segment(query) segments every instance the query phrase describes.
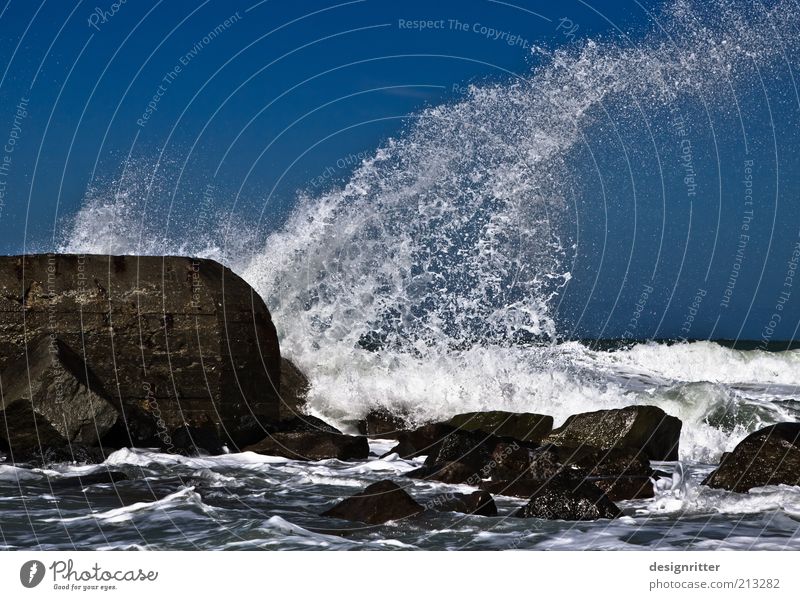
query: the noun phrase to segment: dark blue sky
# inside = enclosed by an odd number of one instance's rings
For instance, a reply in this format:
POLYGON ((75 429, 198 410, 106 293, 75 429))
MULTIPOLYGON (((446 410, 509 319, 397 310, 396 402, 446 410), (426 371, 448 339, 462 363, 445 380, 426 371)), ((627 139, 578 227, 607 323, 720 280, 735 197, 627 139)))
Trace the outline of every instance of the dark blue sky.
MULTIPOLYGON (((209 181, 238 209, 279 225, 300 188, 314 192, 343 181, 355 165, 388 137, 401 131, 408 114, 459 97, 468 83, 509 81, 535 67, 531 45, 553 48, 594 38, 632 43, 651 28, 656 2, 494 2, 490 1, 396 2, 372 0, 345 2, 267 0, 190 2, 79 2, 10 0, 0 14, 0 139, 14 142, 1 156, 0 252, 13 253, 49 248, 57 227, 78 209, 90 181, 113 179, 128 156, 154 164, 159 160, 182 169, 179 203, 191 210, 209 181)), ((761 73, 766 85, 752 94, 740 94, 742 123, 729 106, 712 107, 707 122, 690 122, 698 189, 689 197, 679 168, 680 136, 673 131, 657 140, 673 172, 656 173, 652 142, 636 135, 638 123, 621 123, 614 135, 600 127, 595 138, 597 167, 586 168, 585 186, 573 198, 571 235, 578 245, 572 280, 559 305, 560 329, 570 335, 796 339, 800 316, 800 291, 787 284, 800 224, 798 205, 798 104, 791 67, 761 73), (752 176, 754 212, 746 246, 737 256, 743 221, 744 178, 752 176), (759 158, 747 176, 744 162, 757 153, 759 158), (738 272, 735 287, 729 286, 732 271, 738 272)))

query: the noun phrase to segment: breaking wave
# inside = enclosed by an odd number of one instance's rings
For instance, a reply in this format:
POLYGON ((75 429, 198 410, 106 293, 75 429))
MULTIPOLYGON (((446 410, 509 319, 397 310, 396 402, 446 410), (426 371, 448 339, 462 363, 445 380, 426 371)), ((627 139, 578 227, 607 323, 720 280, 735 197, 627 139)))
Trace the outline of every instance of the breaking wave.
POLYGON ((653 128, 668 127, 663 118, 675 105, 725 104, 761 70, 797 51, 797 8, 785 1, 745 13, 733 2, 676 2, 659 15, 653 32, 636 41, 587 42, 553 51, 535 49, 540 64, 523 79, 471 87, 462 100, 423 110, 397 135, 364 160, 344 186, 316 196, 299 193, 292 214, 281 224, 250 225, 245 216, 217 213, 209 206, 197 215, 196 202, 181 215, 163 163, 154 168, 131 160, 116 180, 93 185, 80 212, 66 225, 60 251, 123 254, 191 254, 214 258, 231 266, 264 296, 279 329, 283 350, 312 377, 311 409, 339 422, 351 421, 377 405, 389 407, 418 422, 469 410, 490 408, 549 413, 561 420, 571 413, 643 402, 660 405, 685 421, 683 455, 698 460, 712 460, 756 426, 797 414, 782 400, 800 385, 797 353, 738 352, 709 343, 639 346, 619 352, 594 352, 576 343, 559 341, 553 307, 567 281, 574 247, 569 239, 568 197, 582 186, 576 163, 597 121, 632 110, 645 112, 653 128))

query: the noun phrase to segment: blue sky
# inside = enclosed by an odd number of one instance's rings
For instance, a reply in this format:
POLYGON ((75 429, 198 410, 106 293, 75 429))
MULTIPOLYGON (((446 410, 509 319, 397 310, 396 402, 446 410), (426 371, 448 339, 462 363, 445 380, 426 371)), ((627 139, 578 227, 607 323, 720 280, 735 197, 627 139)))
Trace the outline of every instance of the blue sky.
MULTIPOLYGON (((610 40, 623 35, 629 44, 649 30, 657 2, 493 2, 489 1, 395 2, 372 0, 348 2, 235 1, 183 2, 78 2, 10 0, 0 10, 0 139, 15 141, 0 181, 0 252, 36 251, 51 245, 56 227, 77 210, 90 182, 114 177, 126 157, 184 165, 180 203, 190 211, 211 179, 242 209, 278 225, 290 209, 299 189, 318 192, 345 180, 354 166, 385 139, 402 131, 409 113, 460 97, 469 83, 502 82, 527 73, 536 65, 532 45, 553 48, 591 38, 610 40)), ((584 336, 761 338, 769 328, 771 340, 796 338, 800 314, 800 292, 784 285, 798 234, 797 106, 790 72, 763 73, 769 92, 741 97, 750 141, 766 158, 753 165, 756 216, 740 261, 736 255, 743 217, 739 205, 719 198, 737 193, 745 176, 740 127, 726 106, 713 115, 715 152, 711 153, 711 128, 694 123, 694 169, 709 174, 690 199, 677 172, 663 193, 642 147, 639 164, 635 134, 626 142, 636 173, 633 186, 611 175, 603 184, 610 200, 598 203, 599 183, 588 176, 582 197, 575 199, 574 236, 580 239, 572 279, 559 304, 559 325, 565 333, 584 336), (725 297, 733 270, 737 271, 735 290, 725 297), (778 127, 766 128, 768 116, 778 127), (691 315, 691 328, 681 333, 691 315)), ((613 174, 623 167, 611 141, 601 157, 601 168, 613 174)), ((664 139, 667 154, 680 147, 664 139)))

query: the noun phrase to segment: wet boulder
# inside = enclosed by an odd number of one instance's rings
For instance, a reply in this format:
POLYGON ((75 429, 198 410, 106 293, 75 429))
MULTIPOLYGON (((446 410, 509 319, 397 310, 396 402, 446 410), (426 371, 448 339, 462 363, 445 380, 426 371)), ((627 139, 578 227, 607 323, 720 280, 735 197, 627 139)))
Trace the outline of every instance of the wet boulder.
POLYGON ((477 485, 480 489, 495 495, 523 498, 527 499, 538 493, 545 486, 549 479, 538 480, 530 479, 512 479, 510 480, 492 480, 482 481, 477 485))
POLYGON ((368 458, 369 448, 367 438, 362 436, 352 436, 322 431, 297 431, 270 434, 261 441, 244 448, 244 451, 250 451, 266 455, 286 457, 295 460, 320 460, 329 459, 350 460, 364 460, 368 458))
POLYGON ((497 507, 492 497, 488 492, 482 491, 477 491, 470 494, 452 494, 445 496, 440 499, 435 499, 426 506, 442 512, 455 512, 470 515, 474 515, 492 517, 498 514, 497 507))
POLYGON ((557 460, 563 464, 580 468, 589 475, 602 477, 631 476, 649 477, 654 474, 649 461, 642 451, 630 448, 621 448, 617 447, 604 449, 587 446, 582 446, 577 448, 551 447, 555 453, 557 460))
POLYGON ((535 518, 551 520, 585 521, 601 519, 611 519, 619 517, 621 513, 620 509, 606 496, 604 492, 592 483, 579 476, 572 476, 564 474, 541 483, 530 497, 528 503, 515 512, 513 516, 523 518, 535 518))
POLYGON ((171 440, 173 448, 172 452, 190 456, 201 456, 206 454, 215 455, 225 454, 227 448, 217 432, 212 428, 207 427, 203 428, 198 427, 182 426, 177 429, 171 436, 171 440))
POLYGON ((265 432, 272 433, 301 432, 301 431, 310 432, 323 432, 339 434, 343 432, 319 418, 309 415, 298 415, 290 418, 283 419, 276 423, 265 427, 265 432))
POLYGON ((215 261, 182 257, 148 257, 50 254, 0 257, 0 373, 23 357, 40 338, 55 337, 79 354, 102 385, 120 405, 125 427, 118 439, 130 438, 128 445, 150 445, 155 439, 166 446, 173 432, 184 426, 215 429, 226 443, 249 444, 263 437, 263 425, 279 419, 280 355, 276 330, 262 298, 242 279, 215 261))
POLYGON ((437 481, 450 484, 460 484, 477 485, 481 479, 479 474, 470 465, 459 462, 451 462, 442 464, 426 464, 405 474, 406 477, 418 479, 437 481))
POLYGON ((307 396, 311 386, 308 379, 295 363, 285 357, 281 357, 280 366, 280 398, 279 415, 281 420, 296 418, 305 414, 305 405, 307 401, 307 396))
POLYGON ((655 494, 653 482, 650 478, 633 476, 621 476, 617 477, 594 477, 587 479, 592 483, 602 490, 609 499, 613 501, 653 498, 655 494))
POLYGON ((501 411, 484 411, 459 414, 450 419, 447 423, 459 429, 466 431, 478 431, 501 437, 513 438, 521 441, 538 443, 553 430, 553 417, 531 413, 516 413, 501 411))
POLYGON ((585 446, 578 449, 561 448, 551 445, 530 448, 515 441, 491 439, 490 443, 482 446, 475 440, 466 440, 455 435, 453 445, 442 444, 436 455, 430 455, 423 466, 407 473, 407 477, 437 481, 452 484, 466 484, 504 495, 528 497, 546 481, 564 475, 585 479, 605 492, 609 499, 616 500, 653 497, 652 477, 653 471, 640 452, 627 449, 601 450, 585 446), (476 460, 468 459, 474 455, 476 460))
POLYGON ((620 448, 600 449, 587 446, 576 448, 563 448, 553 447, 560 462, 580 471, 597 486, 604 491, 611 500, 620 500, 650 498, 654 496, 652 479, 654 472, 643 452, 630 448, 620 448))
POLYGON ((542 441, 559 447, 576 448, 587 446, 606 450, 614 448, 641 451, 648 460, 673 461, 678 459, 678 447, 681 428, 682 424, 680 420, 667 414, 657 406, 639 405, 618 409, 602 410, 570 416, 561 427, 556 429, 542 441))
POLYGON ((49 467, 53 465, 67 463, 78 465, 88 465, 99 464, 105 461, 111 450, 106 448, 75 443, 63 445, 59 442, 54 445, 42 444, 38 446, 13 450, 13 460, 16 464, 23 463, 31 467, 49 467))
POLYGON ((538 480, 547 479, 560 473, 566 466, 559 461, 557 449, 551 446, 545 446, 534 448, 523 446, 516 442, 502 442, 496 445, 492 453, 489 468, 486 473, 488 477, 494 480, 505 480, 528 479, 538 480))
POLYGON ((26 454, 36 454, 36 450, 70 445, 96 445, 117 421, 119 412, 102 385, 80 356, 59 339, 46 337, 31 346, 27 354, 16 361, 8 363, 0 376, 0 383, 3 392, 0 401, 0 445, 5 446, 17 461, 26 454))
POLYGON ((470 432, 456 430, 443 437, 433 450, 429 453, 425 461, 425 465, 445 464, 458 462, 469 466, 475 473, 483 473, 483 477, 487 477, 491 466, 492 453, 499 442, 498 438, 480 431, 470 432))
POLYGON ((407 518, 424 512, 424 507, 419 504, 400 487, 392 481, 382 480, 369 486, 361 492, 343 500, 321 514, 323 516, 375 525, 407 518))
POLYGON ((412 430, 403 431, 399 432, 397 436, 398 444, 390 450, 387 454, 397 453, 402 458, 408 459, 420 456, 429 456, 437 452, 442 440, 456 430, 450 425, 442 423, 431 423, 412 430))
POLYGON ((379 439, 395 439, 406 429, 406 423, 404 418, 381 408, 372 410, 366 415, 363 421, 363 433, 369 437, 379 439))
POLYGON ((718 468, 707 477, 703 484, 711 487, 737 492, 746 492, 752 488, 757 487, 782 484, 794 486, 800 485, 800 423, 784 422, 761 429, 749 435, 736 446, 734 450, 724 456, 718 468))
POLYGON ((423 466, 406 474, 410 477, 434 480, 446 483, 461 483, 478 486, 484 480, 504 481, 519 480, 538 480, 550 478, 567 468, 558 461, 558 455, 555 448, 548 446, 533 449, 516 441, 503 440, 478 432, 456 432, 444 438, 448 443, 442 443, 434 454, 429 455, 423 466))

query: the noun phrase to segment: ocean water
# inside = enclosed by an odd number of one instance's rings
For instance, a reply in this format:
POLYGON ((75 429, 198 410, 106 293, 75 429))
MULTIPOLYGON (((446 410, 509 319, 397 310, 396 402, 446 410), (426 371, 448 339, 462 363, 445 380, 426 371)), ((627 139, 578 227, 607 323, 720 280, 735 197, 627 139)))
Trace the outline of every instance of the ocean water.
POLYGON ((791 2, 776 2, 753 12, 726 0, 704 3, 682 0, 668 5, 653 32, 635 44, 595 40, 542 54, 540 63, 525 79, 473 87, 458 101, 424 110, 404 130, 375 150, 342 186, 315 195, 299 192, 289 217, 273 224, 267 211, 257 220, 236 212, 204 210, 204 219, 185 218, 174 197, 173 175, 164 162, 128 161, 116 177, 93 183, 79 212, 64 223, 59 251, 112 254, 188 254, 218 259, 244 277, 266 300, 281 337, 281 350, 307 373, 312 383, 307 411, 345 429, 371 409, 383 408, 406 416, 410 426, 473 410, 494 409, 551 414, 559 425, 570 413, 650 403, 683 420, 679 463, 659 466, 676 474, 674 489, 659 491, 656 499, 621 503, 625 518, 581 524, 509 518, 519 499, 497 497, 501 516, 494 518, 428 513, 417 519, 337 536, 318 532, 334 524, 316 515, 335 501, 387 476, 403 483, 422 504, 464 487, 402 479, 419 462, 379 457, 389 443, 373 443, 374 457, 364 463, 300 462, 248 454, 189 459, 140 449, 115 452, 100 467, 57 465, 43 471, 0 466, 0 543, 7 547, 71 548, 78 545, 105 548, 449 548, 629 549, 800 548, 800 487, 774 487, 739 495, 703 488, 698 482, 744 435, 768 424, 799 418, 800 351, 735 350, 712 342, 642 343, 616 350, 598 350, 564 339, 555 315, 574 260, 575 243, 569 239, 569 197, 581 183, 576 161, 599 113, 624 110, 633 101, 650 110, 651 128, 666 128, 674 107, 728 106, 731 90, 751 83, 797 51, 798 10, 791 2), (49 486, 69 474, 106 468, 125 470, 131 481, 57 493, 49 486))
POLYGON ((393 479, 424 506, 433 507, 453 494, 473 491, 467 486, 407 479, 403 474, 421 465, 423 457, 406 461, 393 454, 379 459, 394 445, 391 440, 372 441, 370 459, 356 462, 329 461, 303 462, 249 453, 192 458, 140 449, 114 451, 101 466, 54 465, 46 469, 26 469, 0 465, 0 541, 4 548, 193 549, 635 549, 669 550, 690 549, 800 549, 800 487, 772 486, 741 494, 701 487, 700 482, 713 468, 707 448, 692 440, 716 441, 715 452, 733 445, 743 433, 778 419, 796 419, 799 408, 792 398, 800 383, 771 383, 777 376, 762 378, 758 384, 724 380, 724 372, 718 372, 718 383, 679 382, 648 371, 635 376, 631 355, 659 353, 674 359, 688 352, 717 351, 731 359, 728 368, 764 362, 778 372, 798 356, 796 351, 766 356, 703 345, 634 348, 618 357, 590 357, 618 383, 635 381, 656 404, 682 406, 689 397, 700 403, 709 398, 702 390, 717 386, 737 395, 736 413, 730 420, 749 414, 732 426, 716 425, 704 413, 727 405, 709 402, 708 409, 685 408, 680 462, 653 464, 661 470, 675 474, 667 486, 662 484, 654 499, 618 502, 626 515, 618 519, 578 522, 520 519, 509 516, 524 500, 495 495, 499 516, 489 518, 430 510, 413 519, 377 526, 366 526, 317 516, 326 508, 380 479, 393 479), (62 489, 67 477, 98 472, 107 469, 126 472, 128 481, 62 489), (615 370, 613 364, 625 361, 625 369, 615 370), (345 530, 340 534, 330 534, 330 529, 345 530))

